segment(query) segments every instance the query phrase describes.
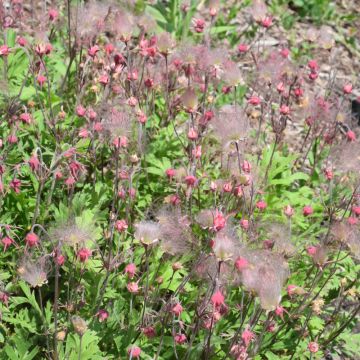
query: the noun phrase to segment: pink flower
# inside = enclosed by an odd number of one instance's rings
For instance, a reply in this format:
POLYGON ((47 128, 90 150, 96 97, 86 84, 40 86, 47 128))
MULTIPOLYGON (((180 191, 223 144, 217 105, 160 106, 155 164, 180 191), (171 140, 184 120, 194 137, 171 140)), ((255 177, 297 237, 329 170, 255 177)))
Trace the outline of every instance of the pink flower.
POLYGON ((226 223, 226 219, 222 213, 217 210, 216 209, 215 215, 213 221, 213 228, 215 231, 219 231, 223 229, 225 227, 226 223))
POLYGON ((128 352, 127 350, 129 356, 131 357, 129 358, 139 358, 141 353, 141 351, 140 347, 136 346, 137 345, 132 345, 128 350, 128 352))
POLYGON ((294 89, 294 93, 297 98, 298 96, 298 98, 303 96, 304 92, 304 90, 302 88, 298 87, 294 89))
POLYGON ((90 249, 86 248, 82 248, 77 252, 77 256, 79 260, 79 261, 83 263, 87 261, 90 256, 92 255, 92 251, 90 249))
POLYGON ((171 312, 172 313, 176 316, 180 316, 183 310, 183 308, 180 303, 178 303, 172 307, 171 312))
POLYGON ((296 290, 298 287, 295 285, 291 284, 287 286, 287 292, 288 296, 290 296, 294 294, 295 294, 296 290))
POLYGON ((239 257, 235 262, 235 266, 237 270, 241 271, 247 268, 249 264, 249 263, 245 258, 241 257, 239 257))
POLYGON ((55 21, 58 17, 59 14, 57 10, 55 9, 50 9, 48 12, 50 22, 51 21, 55 21))
POLYGON ((193 19, 193 23, 195 31, 198 33, 202 33, 204 31, 205 25, 205 21, 202 19, 193 19))
POLYGON ((238 51, 241 53, 245 53, 247 52, 249 48, 248 45, 244 44, 239 44, 238 47, 238 51))
POLYGON ((131 280, 134 277, 137 269, 136 270, 136 265, 133 263, 129 263, 131 264, 127 264, 124 271, 128 276, 131 280))
POLYGON ((12 188, 13 189, 15 193, 20 193, 21 180, 20 180, 16 178, 14 178, 10 183, 10 188, 12 188))
POLYGON ((36 171, 38 170, 40 166, 40 162, 36 154, 34 154, 28 161, 28 163, 32 171, 36 171))
POLYGON ((241 219, 243 220, 240 220, 240 225, 243 230, 248 230, 249 226, 249 220, 245 219, 241 219))
POLYGON ((312 71, 316 71, 318 68, 318 64, 316 60, 312 59, 313 60, 309 60, 308 65, 308 66, 312 71))
POLYGON ((166 175, 169 179, 172 179, 176 174, 176 173, 175 169, 171 168, 170 168, 165 171, 166 175))
POLYGON ((324 169, 324 174, 327 180, 329 180, 329 181, 333 179, 333 173, 332 169, 328 168, 324 169))
POLYGON ((265 28, 269 28, 272 24, 272 18, 269 16, 264 17, 261 21, 261 25, 265 28))
POLYGON ((275 310, 275 314, 280 317, 282 318, 284 313, 284 308, 281 306, 277 306, 275 310))
POLYGON ((7 56, 10 54, 10 48, 6 45, 1 45, 0 48, 0 57, 7 56))
POLYGON ((265 210, 267 206, 266 202, 262 200, 261 200, 256 203, 256 207, 261 211, 265 210))
POLYGON ((355 141, 356 139, 356 135, 352 130, 348 130, 346 134, 347 140, 350 141, 355 141))
POLYGON ((39 237, 33 232, 31 232, 27 234, 25 238, 26 245, 30 247, 33 247, 37 245, 39 241, 39 237))
POLYGON ((96 56, 97 52, 99 52, 100 49, 99 48, 96 44, 95 46, 90 47, 88 50, 88 55, 93 58, 96 56))
POLYGON ((27 42, 27 41, 26 39, 22 37, 18 37, 17 39, 17 43, 18 45, 23 47, 26 46, 27 42))
POLYGON ((100 309, 96 314, 96 315, 98 318, 99 322, 103 322, 104 321, 109 317, 109 313, 105 310, 104 309, 100 309))
POLYGON ((129 292, 135 294, 139 292, 139 287, 137 282, 131 282, 127 284, 127 288, 129 292))
POLYGON ((106 85, 108 84, 109 80, 109 78, 107 74, 104 74, 100 76, 99 79, 99 83, 105 86, 106 85))
POLYGON ((308 348, 311 353, 315 353, 318 352, 319 348, 319 347, 318 343, 314 342, 310 342, 308 345, 308 348))
POLYGON ((285 206, 284 210, 284 214, 288 217, 290 218, 291 217, 294 215, 294 210, 290 205, 286 205, 288 206, 285 206))
POLYGON ((77 116, 82 117, 84 117, 86 113, 86 110, 82 105, 78 105, 76 108, 76 112, 77 116))
POLYGON ((288 58, 289 54, 290 54, 290 50, 288 48, 284 48, 282 49, 281 49, 280 53, 283 58, 288 58))
POLYGON ((113 53, 115 49, 114 45, 110 43, 107 43, 105 46, 105 51, 107 55, 109 55, 113 53))
POLYGON ((318 73, 316 71, 312 71, 309 75, 309 79, 314 81, 315 80, 318 78, 318 73))
POLYGON ((42 87, 47 80, 47 79, 43 74, 42 76, 41 74, 37 76, 37 80, 38 84, 42 87))
POLYGON ((8 306, 8 302, 10 297, 9 296, 8 294, 2 291, 0 291, 0 302, 6 305, 7 306, 8 306))
POLYGON ((261 99, 257 96, 254 95, 252 96, 248 99, 248 103, 255 106, 260 104, 261 103, 261 99))
POLYGON ((349 217, 347 220, 348 224, 352 226, 355 225, 357 225, 359 221, 358 220, 357 218, 353 217, 349 217))
POLYGON ((14 240, 7 236, 5 236, 5 237, 1 239, 1 241, 4 247, 4 251, 6 251, 9 246, 14 243, 14 240))
POLYGON ((352 211, 356 216, 360 216, 360 206, 353 206, 351 210, 352 210, 352 211))
POLYGON ((151 326, 148 326, 144 328, 143 327, 142 331, 144 335, 148 338, 152 338, 156 336, 156 332, 155 328, 151 326))
POLYGON ((277 90, 279 93, 283 93, 285 89, 285 86, 283 82, 280 82, 277 86, 277 90))
POLYGON ((65 256, 61 254, 60 254, 56 256, 55 261, 57 265, 62 266, 65 262, 65 256))
POLYGON ((202 149, 201 145, 199 145, 195 147, 196 148, 192 150, 192 155, 197 159, 201 158, 202 153, 202 149))
POLYGON ((310 206, 305 206, 303 209, 303 215, 306 217, 312 214, 313 214, 313 208, 310 206))
POLYGON ((193 128, 190 128, 189 132, 188 133, 188 139, 193 141, 198 139, 198 135, 197 131, 193 128))
POLYGON ((250 173, 251 171, 251 166, 250 162, 249 162, 246 160, 244 160, 244 161, 241 167, 242 167, 242 170, 247 173, 250 173))
POLYGON ((343 90, 344 94, 351 94, 353 89, 353 87, 351 83, 347 83, 349 84, 344 85, 343 90))
POLYGON ((255 336, 255 335, 251 330, 247 329, 245 329, 242 334, 241 337, 246 347, 248 347, 251 341, 254 340, 255 336))
POLYGON ((174 337, 174 339, 177 344, 181 344, 185 343, 187 339, 185 334, 176 334, 174 337))
POLYGON ((283 104, 284 105, 281 105, 280 109, 280 113, 283 115, 289 115, 290 113, 290 109, 287 105, 283 104))
POLYGON ((127 230, 128 226, 127 222, 125 221, 127 220, 122 219, 121 220, 117 220, 115 224, 116 230, 120 232, 123 232, 127 230))
POLYGON ((28 124, 30 124, 32 119, 31 120, 31 115, 28 113, 22 113, 19 117, 22 122, 28 124))
POLYGON ((211 303, 216 307, 220 306, 224 304, 224 297, 222 293, 218 290, 217 292, 212 295, 211 299, 211 303))
POLYGON ((308 254, 308 255, 312 257, 312 256, 316 255, 318 248, 317 246, 309 246, 309 248, 308 246, 306 250, 308 254))
POLYGON ((197 179, 196 177, 192 175, 189 175, 185 177, 185 182, 188 186, 192 187, 196 185, 197 183, 197 179))

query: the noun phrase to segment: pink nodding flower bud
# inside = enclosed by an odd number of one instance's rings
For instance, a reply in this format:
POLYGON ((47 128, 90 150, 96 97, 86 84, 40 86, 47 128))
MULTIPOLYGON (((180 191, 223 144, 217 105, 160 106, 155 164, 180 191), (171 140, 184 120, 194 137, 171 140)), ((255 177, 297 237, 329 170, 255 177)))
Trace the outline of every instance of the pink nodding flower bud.
POLYGON ((303 215, 306 217, 313 214, 313 208, 310 206, 304 206, 303 211, 303 215))
POLYGON ((351 210, 356 216, 360 216, 360 206, 353 206, 351 210))
POLYGON ((196 177, 192 175, 187 175, 189 176, 186 176, 184 180, 185 180, 185 182, 189 187, 193 187, 196 186, 196 185, 198 181, 196 177))
POLYGON ((225 227, 226 223, 226 219, 222 213, 217 210, 216 209, 215 215, 213 221, 213 228, 215 231, 219 231, 223 229, 225 227))
POLYGON ((318 68, 318 64, 316 60, 312 59, 313 60, 309 60, 308 64, 307 64, 309 68, 313 71, 317 71, 319 67, 318 68))
POLYGON ((306 248, 307 254, 312 257, 315 255, 316 255, 317 251, 318 251, 318 247, 316 246, 310 246, 306 248))
POLYGON ((83 263, 87 261, 92 254, 92 251, 90 249, 86 248, 80 248, 77 253, 77 257, 79 260, 79 261, 83 263))
POLYGON ((108 311, 104 310, 105 309, 101 309, 96 313, 97 319, 98 317, 99 322, 104 322, 109 316, 109 315, 108 311))
POLYGON ((183 310, 183 308, 180 303, 175 304, 173 307, 172 307, 170 312, 174 314, 176 316, 180 316, 183 310))
POLYGON ((141 351, 140 347, 133 345, 127 350, 129 351, 127 351, 130 358, 130 359, 139 358, 141 353, 141 351))
POLYGON ((245 219, 241 219, 243 220, 240 220, 240 225, 243 230, 248 230, 249 228, 249 220, 245 219))
POLYGON ((80 117, 84 117, 86 113, 86 109, 81 105, 78 105, 76 108, 76 115, 80 117))
POLYGON ((7 56, 10 54, 10 48, 6 45, 1 45, 0 48, 0 57, 7 56))
POLYGON ((333 173, 332 169, 328 168, 324 169, 324 174, 327 180, 329 180, 329 181, 333 179, 333 173))
POLYGON ((172 194, 174 195, 171 195, 169 200, 171 205, 176 206, 177 206, 181 203, 181 199, 180 198, 177 194, 172 194))
POLYGON ((283 93, 285 89, 285 84, 282 82, 280 82, 277 86, 277 90, 279 93, 283 93))
POLYGON ((91 47, 88 50, 88 55, 92 58, 94 58, 100 50, 98 46, 96 45, 91 47))
POLYGON ((275 310, 275 314, 280 317, 283 317, 284 312, 284 308, 281 306, 277 306, 275 310))
POLYGON ((319 347, 318 343, 314 342, 310 342, 308 345, 308 349, 311 353, 315 353, 318 352, 319 348, 319 347))
POLYGON ((30 247, 34 247, 34 246, 38 245, 39 241, 39 237, 33 232, 31 232, 27 234, 25 238, 26 245, 30 247))
POLYGON ((18 194, 19 192, 20 194, 21 180, 14 178, 10 183, 10 187, 14 192, 18 194))
POLYGON ((231 91, 231 86, 223 86, 222 89, 222 93, 225 94, 229 94, 231 91))
POLYGON ((8 247, 14 243, 14 240, 7 236, 5 236, 5 237, 1 239, 1 242, 4 247, 4 251, 6 251, 8 247))
POLYGON ((346 134, 347 140, 350 141, 355 141, 356 139, 356 135, 352 130, 348 130, 346 134))
POLYGON ((129 97, 131 98, 127 99, 127 103, 130 107, 134 107, 138 104, 138 100, 134 97, 129 97))
POLYGON ((304 92, 304 90, 302 88, 298 87, 294 89, 294 93, 297 98, 299 98, 303 96, 304 92))
POLYGON ((59 14, 57 10, 55 9, 50 9, 48 12, 49 19, 50 21, 54 21, 58 18, 59 14))
POLYGON ((8 306, 8 302, 10 297, 8 293, 1 291, 0 292, 0 302, 6 305, 7 306, 8 306))
POLYGON ((314 71, 312 71, 309 75, 309 79, 314 81, 315 80, 318 78, 318 73, 314 71))
POLYGON ((291 284, 287 286, 287 292, 288 296, 291 296, 296 293, 296 291, 298 287, 295 285, 291 284))
POLYGON ((131 280, 134 277, 137 269, 136 270, 136 265, 133 263, 129 263, 131 264, 127 264, 124 271, 128 276, 131 280))
POLYGON ((267 206, 266 202, 262 200, 258 201, 256 204, 256 208, 260 210, 261 211, 265 210, 267 206))
POLYGON ((248 45, 244 44, 239 44, 237 50, 238 48, 239 53, 245 53, 247 52, 249 48, 248 45))
POLYGON ((226 182, 223 186, 222 191, 223 189, 223 192, 227 193, 231 193, 233 189, 232 183, 230 182, 226 182))
POLYGON ((348 224, 352 226, 355 225, 357 225, 359 222, 358 218, 352 217, 350 216, 347 220, 348 224))
POLYGON ((184 344, 186 342, 187 338, 185 334, 176 334, 174 337, 174 341, 178 344, 184 344))
POLYGON ((281 56, 284 58, 288 58, 289 54, 290 54, 290 50, 287 48, 282 48, 280 52, 281 56))
POLYGON ((224 304, 224 297, 220 290, 218 291, 212 295, 211 299, 211 303, 212 303, 214 307, 218 307, 224 304))
POLYGON ((248 99, 248 103, 255 106, 260 104, 261 103, 261 99, 257 96, 254 95, 252 96, 248 99))
POLYGON ((88 138, 89 136, 89 131, 85 128, 81 128, 83 129, 80 129, 78 134, 80 138, 88 138))
POLYGON ((188 133, 188 139, 193 141, 198 139, 198 135, 197 131, 193 128, 190 128, 189 132, 188 133))
POLYGON ((125 221, 127 220, 122 219, 121 220, 117 220, 115 224, 116 230, 120 232, 123 232, 127 230, 128 226, 127 222, 125 221))
POLYGON ((166 170, 165 173, 168 178, 171 179, 176 175, 176 170, 172 168, 170 168, 166 170))
POLYGON ((351 94, 353 89, 353 87, 351 83, 347 83, 349 84, 344 85, 343 90, 344 94, 351 94))
POLYGON ((115 48, 113 44, 111 43, 107 43, 105 46, 105 51, 108 56, 114 52, 115 48))
POLYGON ((202 153, 202 149, 201 145, 199 145, 195 147, 196 148, 192 150, 192 155, 197 159, 201 158, 202 153))
POLYGON ((104 74, 100 76, 99 79, 99 83, 105 86, 109 83, 109 78, 107 74, 104 74))
POLYGON ((25 112, 26 113, 22 113, 19 117, 20 119, 23 123, 30 124, 32 120, 31 115, 29 113, 25 112))
POLYGON ((47 79, 43 74, 42 76, 41 74, 37 76, 37 81, 40 86, 41 88, 47 80, 47 79))
POLYGON ((246 160, 244 160, 243 164, 241 166, 243 171, 247 173, 250 173, 251 171, 251 166, 250 162, 249 162, 246 160))
POLYGON ((286 205, 288 206, 285 206, 284 210, 284 214, 288 217, 290 218, 291 217, 294 215, 294 210, 290 205, 286 205))
POLYGON ((240 257, 236 259, 235 263, 235 267, 238 271, 242 271, 248 267, 249 263, 245 258, 241 257, 240 257))
POLYGON ((38 170, 40 166, 40 162, 36 154, 34 154, 28 161, 28 163, 32 171, 34 172, 38 170))
POLYGON ((255 337, 255 335, 251 330, 247 329, 245 329, 242 334, 241 337, 246 347, 248 347, 251 341, 253 341, 255 337))
POLYGON ((148 88, 152 88, 154 85, 154 80, 150 78, 148 78, 144 81, 144 85, 148 88))
POLYGON ((137 294, 139 291, 139 287, 137 282, 131 282, 127 284, 127 288, 130 293, 137 294))
POLYGON ((264 17, 261 21, 261 25, 265 28, 269 28, 272 24, 272 17, 268 16, 264 17))
POLYGON ((289 115, 290 111, 290 110, 289 106, 288 106, 284 104, 282 105, 281 105, 280 109, 280 113, 283 115, 289 115))
POLYGON ((154 327, 152 326, 148 326, 144 328, 142 328, 142 333, 148 338, 154 338, 156 335, 156 331, 154 327))
POLYGON ((57 255, 55 259, 55 263, 60 266, 64 265, 65 261, 65 259, 64 255, 60 254, 61 255, 57 255))
POLYGON ((194 19, 193 22, 194 28, 197 33, 202 33, 204 31, 205 25, 205 20, 201 19, 194 19))
POLYGON ((27 41, 26 39, 22 37, 18 37, 17 40, 17 44, 22 47, 26 46, 27 45, 27 41))

